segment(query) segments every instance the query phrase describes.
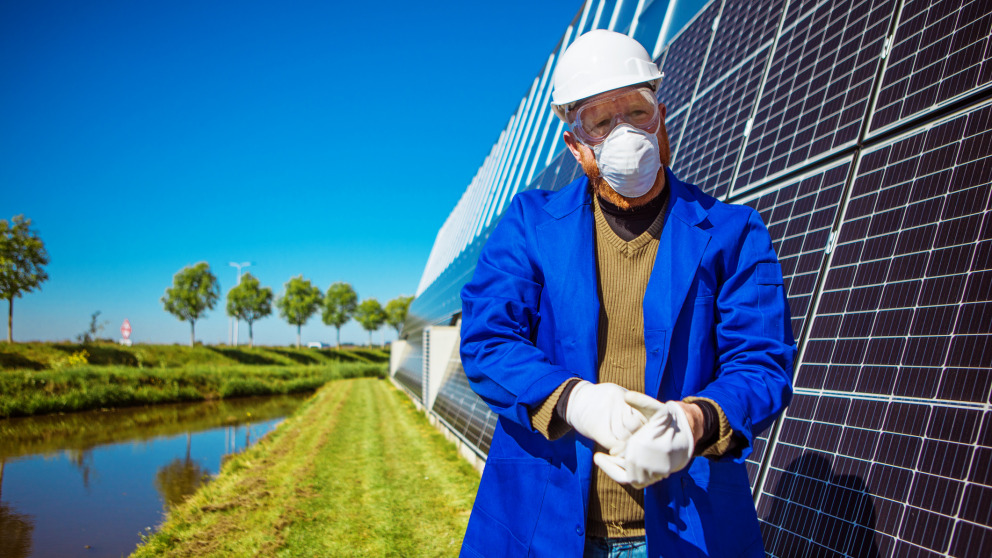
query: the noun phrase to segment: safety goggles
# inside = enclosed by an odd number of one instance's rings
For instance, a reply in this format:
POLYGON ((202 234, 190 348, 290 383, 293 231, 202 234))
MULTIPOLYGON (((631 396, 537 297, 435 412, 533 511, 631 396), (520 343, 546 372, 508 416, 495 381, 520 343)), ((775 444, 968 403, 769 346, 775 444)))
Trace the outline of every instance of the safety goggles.
POLYGON ((627 89, 581 104, 573 113, 571 128, 583 143, 591 146, 602 142, 616 126, 623 122, 652 133, 657 131, 660 120, 660 113, 657 100, 650 88, 642 87, 635 89, 627 89))

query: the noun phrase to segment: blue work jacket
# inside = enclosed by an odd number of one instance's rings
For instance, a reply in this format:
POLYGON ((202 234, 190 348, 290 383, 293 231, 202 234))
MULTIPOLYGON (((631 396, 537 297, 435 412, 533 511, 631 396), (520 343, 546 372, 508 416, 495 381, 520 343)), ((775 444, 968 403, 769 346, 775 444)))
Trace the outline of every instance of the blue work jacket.
MULTIPOLYGON (((462 556, 581 557, 583 551, 594 443, 573 431, 551 442, 531 427, 529 413, 565 381, 576 376, 597 383, 599 310, 592 203, 586 176, 557 192, 535 190, 518 193, 483 249, 472 278, 462 289, 461 359, 472 388, 499 417, 463 545, 462 556)), ((645 393, 663 401, 701 395, 718 402, 734 431, 748 442, 742 453, 717 460, 696 457, 688 467, 644 490, 645 523, 649 557, 763 556, 763 547, 744 462, 756 435, 770 425, 791 399, 792 364, 795 351, 781 269, 760 216, 750 207, 724 204, 681 181, 666 168, 669 202, 656 258, 643 301, 646 357, 645 393)))

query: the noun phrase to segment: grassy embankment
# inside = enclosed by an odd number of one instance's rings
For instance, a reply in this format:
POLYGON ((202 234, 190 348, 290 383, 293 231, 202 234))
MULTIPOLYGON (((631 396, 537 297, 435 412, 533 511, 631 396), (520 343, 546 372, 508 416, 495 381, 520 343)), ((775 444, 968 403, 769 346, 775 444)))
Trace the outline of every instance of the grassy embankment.
POLYGON ((226 347, 147 345, 124 347, 103 343, 80 345, 65 343, 24 343, 20 344, 0 344, 0 418, 174 402, 209 400, 257 395, 272 395, 312 391, 330 380, 385 375, 389 353, 377 350, 318 350, 271 347, 242 348, 226 347))
POLYGON ((172 511, 166 524, 133 554, 138 557, 317 556, 456 556, 479 480, 478 473, 457 456, 454 447, 433 429, 407 398, 387 382, 373 379, 334 381, 320 390, 280 427, 256 445, 227 461, 218 477, 172 511))

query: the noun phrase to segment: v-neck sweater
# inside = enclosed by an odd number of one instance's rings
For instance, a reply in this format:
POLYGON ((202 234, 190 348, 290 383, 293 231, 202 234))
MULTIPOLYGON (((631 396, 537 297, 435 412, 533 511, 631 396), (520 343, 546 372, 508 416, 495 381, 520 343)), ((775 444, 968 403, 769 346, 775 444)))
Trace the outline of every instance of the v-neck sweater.
MULTIPOLYGON (((598 294, 601 302, 598 329, 598 381, 613 383, 632 391, 644 392, 645 349, 643 301, 658 249, 668 195, 662 195, 663 201, 650 209, 657 211, 645 230, 631 240, 625 240, 611 225, 598 196, 594 197, 595 234, 598 294)), ((643 491, 614 481, 597 467, 592 475, 589 497, 588 535, 596 537, 621 537, 644 535, 643 491)), ((635 225, 636 221, 624 220, 635 225)))

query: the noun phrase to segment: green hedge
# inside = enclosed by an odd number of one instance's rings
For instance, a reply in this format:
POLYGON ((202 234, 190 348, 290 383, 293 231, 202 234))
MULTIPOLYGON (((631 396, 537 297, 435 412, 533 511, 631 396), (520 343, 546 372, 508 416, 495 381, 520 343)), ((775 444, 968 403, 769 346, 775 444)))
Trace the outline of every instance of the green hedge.
POLYGON ((0 369, 29 369, 36 370, 65 368, 75 364, 74 356, 86 351, 86 362, 93 365, 139 368, 178 368, 190 366, 237 366, 241 365, 280 366, 310 365, 321 366, 341 362, 370 363, 388 363, 390 353, 387 349, 352 347, 337 349, 311 349, 303 348, 258 346, 254 347, 162 345, 154 344, 139 344, 128 347, 108 342, 96 342, 85 344, 62 342, 54 343, 28 342, 24 343, 0 343, 0 369))
POLYGON ((104 366, 86 365, 49 370, 10 370, 0 372, 0 418, 163 403, 294 393, 313 390, 330 380, 361 377, 385 377, 387 365, 364 362, 343 363, 333 362, 322 365, 266 366, 250 365, 193 365, 180 368, 136 368, 124 366, 104 366))

